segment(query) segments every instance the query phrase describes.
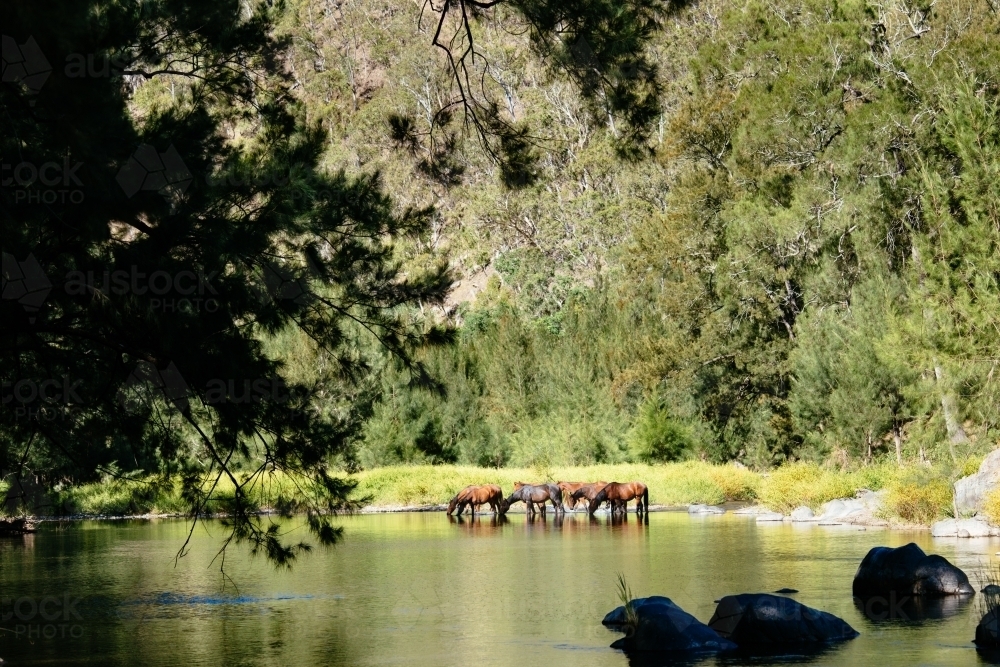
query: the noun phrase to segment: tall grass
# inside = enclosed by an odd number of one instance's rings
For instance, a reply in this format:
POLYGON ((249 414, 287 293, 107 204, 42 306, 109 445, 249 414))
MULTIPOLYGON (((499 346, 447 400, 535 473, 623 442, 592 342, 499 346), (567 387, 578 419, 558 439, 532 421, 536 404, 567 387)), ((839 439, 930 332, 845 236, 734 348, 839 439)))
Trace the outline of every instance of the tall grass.
MULTIPOLYGON (((822 503, 838 498, 853 497, 859 489, 888 489, 889 511, 911 523, 928 523, 946 512, 950 501, 950 482, 926 472, 897 468, 894 464, 874 465, 852 470, 838 470, 805 463, 788 464, 765 474, 740 467, 691 461, 659 465, 616 464, 567 467, 540 465, 533 468, 482 468, 471 466, 399 466, 373 469, 349 476, 358 484, 352 498, 377 507, 406 507, 444 504, 466 485, 492 483, 509 492, 516 481, 642 481, 649 486, 651 504, 682 506, 694 503, 717 504, 729 501, 757 503, 784 514, 803 504, 817 510, 822 503)), ((112 479, 53 492, 53 500, 62 514, 115 515, 186 512, 179 480, 148 477, 134 483, 112 479)), ((282 499, 302 495, 303 481, 278 472, 264 475, 248 492, 251 501, 270 508, 282 499)), ((224 479, 216 489, 207 511, 221 511, 233 493, 232 483, 224 479)), ((994 503, 1000 511, 1000 495, 994 503)))
POLYGON ((623 626, 627 637, 633 635, 638 625, 638 617, 637 612, 633 604, 634 597, 625 577, 624 573, 619 572, 617 576, 617 591, 618 597, 624 608, 624 621, 623 626))

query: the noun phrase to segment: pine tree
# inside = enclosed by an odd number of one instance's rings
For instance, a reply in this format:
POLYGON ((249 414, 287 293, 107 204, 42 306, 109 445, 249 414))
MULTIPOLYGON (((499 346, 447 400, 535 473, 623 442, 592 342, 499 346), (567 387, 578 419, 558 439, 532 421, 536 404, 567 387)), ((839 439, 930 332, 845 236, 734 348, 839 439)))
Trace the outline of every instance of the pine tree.
POLYGON ((191 514, 222 510, 230 514, 231 538, 283 565, 307 545, 283 544, 274 523, 260 518, 250 492, 271 471, 284 471, 302 485, 293 498, 266 498, 275 508, 306 511, 310 529, 322 544, 337 538, 329 513, 347 506, 351 485, 330 473, 327 465, 346 448, 372 400, 363 390, 373 369, 363 341, 373 339, 420 383, 430 378, 413 357, 414 348, 449 340, 450 331, 413 317, 413 305, 440 303, 452 279, 443 263, 427 266, 423 274, 403 273, 393 251, 396 239, 426 231, 430 210, 397 210, 375 175, 351 178, 320 166, 327 136, 302 120, 279 56, 286 45, 271 35, 275 8, 232 1, 157 0, 139 3, 54 2, 17 4, 5 20, 2 153, 4 162, 2 347, 0 353, 5 396, 0 431, 0 476, 40 474, 45 482, 94 480, 110 470, 183 474, 191 514), (292 382, 282 359, 267 352, 263 341, 291 327, 307 335, 331 362, 333 384, 292 382), (232 492, 223 505, 213 491, 220 483, 232 492))

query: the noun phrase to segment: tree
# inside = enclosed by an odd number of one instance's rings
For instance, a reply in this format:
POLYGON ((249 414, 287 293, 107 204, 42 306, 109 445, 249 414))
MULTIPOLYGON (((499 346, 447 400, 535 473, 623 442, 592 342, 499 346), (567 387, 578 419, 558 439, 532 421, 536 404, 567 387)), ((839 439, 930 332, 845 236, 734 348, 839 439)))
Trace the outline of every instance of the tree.
POLYGON ((300 485, 292 497, 264 498, 281 512, 305 511, 311 532, 324 545, 338 538, 329 513, 348 507, 349 483, 329 473, 329 461, 346 448, 371 404, 369 339, 393 357, 415 383, 433 383, 412 351, 449 340, 450 331, 413 316, 416 305, 440 303, 452 281, 443 262, 404 274, 394 253, 394 240, 426 232, 431 213, 426 209, 397 211, 375 175, 353 178, 320 167, 326 136, 302 119, 280 61, 286 44, 270 35, 276 8, 227 0, 209 5, 183 0, 135 3, 62 2, 13 6, 5 26, 2 148, 4 161, 2 346, 0 358, 5 393, 0 436, 0 475, 83 482, 118 468, 131 480, 143 472, 182 473, 192 518, 211 509, 229 512, 231 533, 224 544, 244 542, 277 564, 287 564, 307 544, 283 544, 274 523, 258 517, 254 490, 273 472, 284 472, 300 485), (266 349, 265 340, 291 328, 309 337, 333 368, 325 383, 290 381, 285 361, 266 349), (224 503, 215 490, 229 486, 224 503))

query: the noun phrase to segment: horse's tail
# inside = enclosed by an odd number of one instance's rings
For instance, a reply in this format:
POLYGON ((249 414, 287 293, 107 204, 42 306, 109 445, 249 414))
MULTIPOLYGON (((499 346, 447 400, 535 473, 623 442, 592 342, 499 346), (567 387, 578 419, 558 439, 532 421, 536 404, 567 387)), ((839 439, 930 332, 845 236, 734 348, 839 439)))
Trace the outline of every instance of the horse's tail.
POLYGON ((562 489, 556 485, 552 485, 552 491, 554 491, 553 501, 557 510, 563 510, 563 496, 562 489))
POLYGON ((649 501, 648 486, 643 485, 643 491, 642 495, 643 503, 642 501, 643 507, 643 511, 648 512, 649 506, 649 501))

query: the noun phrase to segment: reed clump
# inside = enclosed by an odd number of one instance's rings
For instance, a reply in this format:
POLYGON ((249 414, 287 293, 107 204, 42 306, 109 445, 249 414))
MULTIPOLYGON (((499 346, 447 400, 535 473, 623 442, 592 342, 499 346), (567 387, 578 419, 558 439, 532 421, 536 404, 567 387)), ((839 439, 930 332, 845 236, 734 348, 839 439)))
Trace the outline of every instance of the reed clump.
POLYGON ((617 578, 617 591, 618 597, 624 608, 624 619, 623 628, 627 636, 631 636, 635 631, 638 625, 638 615, 634 605, 634 599, 630 588, 625 577, 624 573, 618 573, 617 578))

